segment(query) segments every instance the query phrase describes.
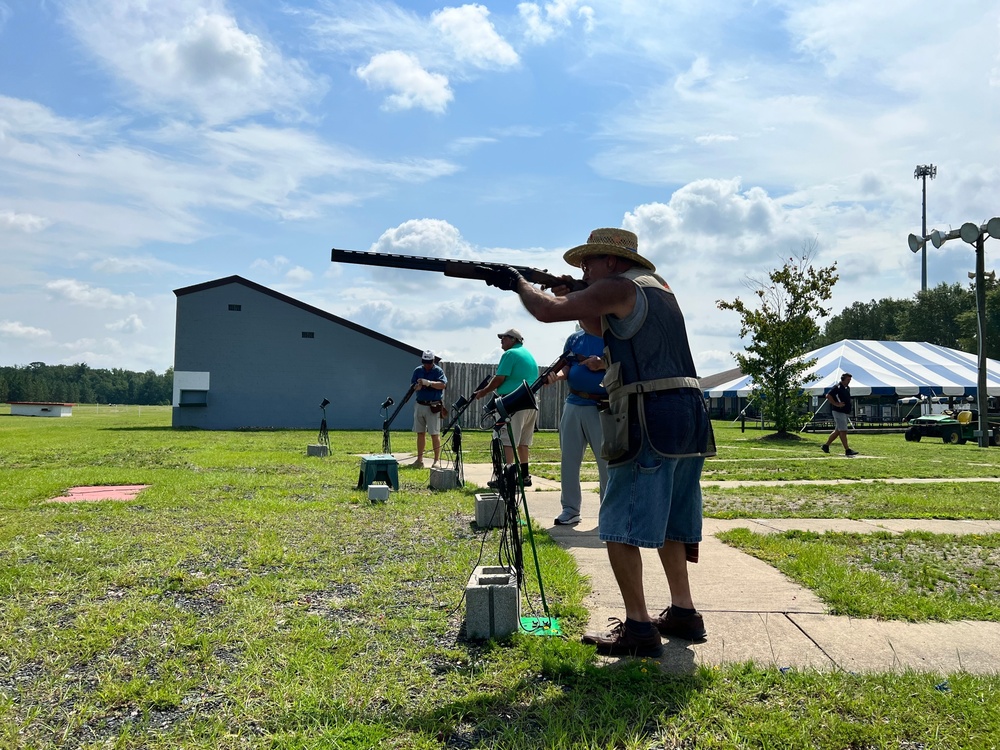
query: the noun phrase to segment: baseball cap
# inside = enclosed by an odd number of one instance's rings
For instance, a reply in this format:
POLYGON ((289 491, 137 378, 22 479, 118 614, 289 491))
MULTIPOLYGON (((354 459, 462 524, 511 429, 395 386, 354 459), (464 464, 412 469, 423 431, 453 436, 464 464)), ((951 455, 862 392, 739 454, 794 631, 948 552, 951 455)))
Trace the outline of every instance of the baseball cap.
POLYGON ((516 329, 512 328, 502 333, 497 334, 499 339, 505 336, 508 336, 519 342, 523 342, 523 335, 516 329))
POLYGON ((423 350, 421 357, 421 362, 434 362, 435 358, 434 354, 432 350, 423 350))

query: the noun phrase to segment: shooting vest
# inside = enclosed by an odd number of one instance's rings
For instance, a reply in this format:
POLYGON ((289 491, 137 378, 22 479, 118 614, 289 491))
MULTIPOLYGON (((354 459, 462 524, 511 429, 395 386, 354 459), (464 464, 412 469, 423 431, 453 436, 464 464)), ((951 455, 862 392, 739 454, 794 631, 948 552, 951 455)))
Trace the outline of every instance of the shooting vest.
POLYGON ((629 460, 645 435, 658 453, 671 458, 715 455, 714 438, 690 350, 683 317, 674 295, 662 278, 641 268, 633 268, 620 275, 637 285, 636 293, 646 297, 646 313, 637 332, 629 338, 619 338, 611 328, 607 316, 601 316, 602 332, 605 344, 604 357, 608 368, 603 381, 609 397, 609 409, 602 413, 603 439, 602 456, 614 464, 629 460), (686 430, 682 436, 659 437, 670 431, 647 423, 649 412, 658 410, 647 408, 646 396, 653 393, 658 400, 665 394, 676 396, 676 402, 668 410, 686 430))

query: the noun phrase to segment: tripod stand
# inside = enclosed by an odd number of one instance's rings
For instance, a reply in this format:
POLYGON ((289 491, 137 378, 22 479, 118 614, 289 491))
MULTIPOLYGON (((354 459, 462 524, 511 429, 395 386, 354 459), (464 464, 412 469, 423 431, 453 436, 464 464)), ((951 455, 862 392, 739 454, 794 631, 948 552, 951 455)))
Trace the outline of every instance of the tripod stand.
POLYGON ((328 399, 324 398, 320 405, 323 413, 317 443, 326 447, 328 456, 330 452, 330 443, 327 425, 326 408, 330 403, 328 399))
POLYGON ((394 411, 391 416, 387 416, 389 407, 393 405, 394 401, 390 395, 381 405, 382 414, 384 418, 383 423, 383 438, 382 453, 386 455, 391 455, 391 441, 389 428, 396 417, 415 391, 415 384, 410 387, 397 407, 394 411))

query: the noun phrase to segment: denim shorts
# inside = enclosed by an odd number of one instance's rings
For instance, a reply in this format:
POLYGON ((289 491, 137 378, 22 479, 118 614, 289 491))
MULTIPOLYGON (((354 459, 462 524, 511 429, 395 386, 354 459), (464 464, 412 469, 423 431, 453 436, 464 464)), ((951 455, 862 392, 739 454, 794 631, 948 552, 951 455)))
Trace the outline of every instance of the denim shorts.
POLYGON ((645 439, 636 459, 620 465, 609 467, 607 488, 599 513, 600 539, 606 542, 616 542, 639 547, 659 548, 667 541, 690 543, 700 542, 702 537, 702 497, 700 483, 704 457, 665 458, 652 449, 645 439))

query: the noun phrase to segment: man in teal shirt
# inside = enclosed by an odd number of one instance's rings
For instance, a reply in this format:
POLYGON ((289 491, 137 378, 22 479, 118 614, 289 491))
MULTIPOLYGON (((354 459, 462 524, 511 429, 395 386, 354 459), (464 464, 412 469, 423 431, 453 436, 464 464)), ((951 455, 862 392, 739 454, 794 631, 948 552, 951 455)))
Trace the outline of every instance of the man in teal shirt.
MULTIPOLYGON (((531 386, 538 377, 538 366, 533 356, 523 345, 523 335, 516 329, 512 328, 498 335, 504 352, 501 358, 495 375, 488 384, 474 394, 475 399, 481 399, 496 391, 499 397, 509 394, 526 382, 531 386)), ((525 409, 512 414, 509 421, 513 433, 519 462, 525 486, 531 486, 529 467, 531 445, 538 413, 537 409, 525 409)), ((506 463, 510 465, 514 463, 514 450, 506 430, 500 430, 500 436, 505 452, 506 463)))

